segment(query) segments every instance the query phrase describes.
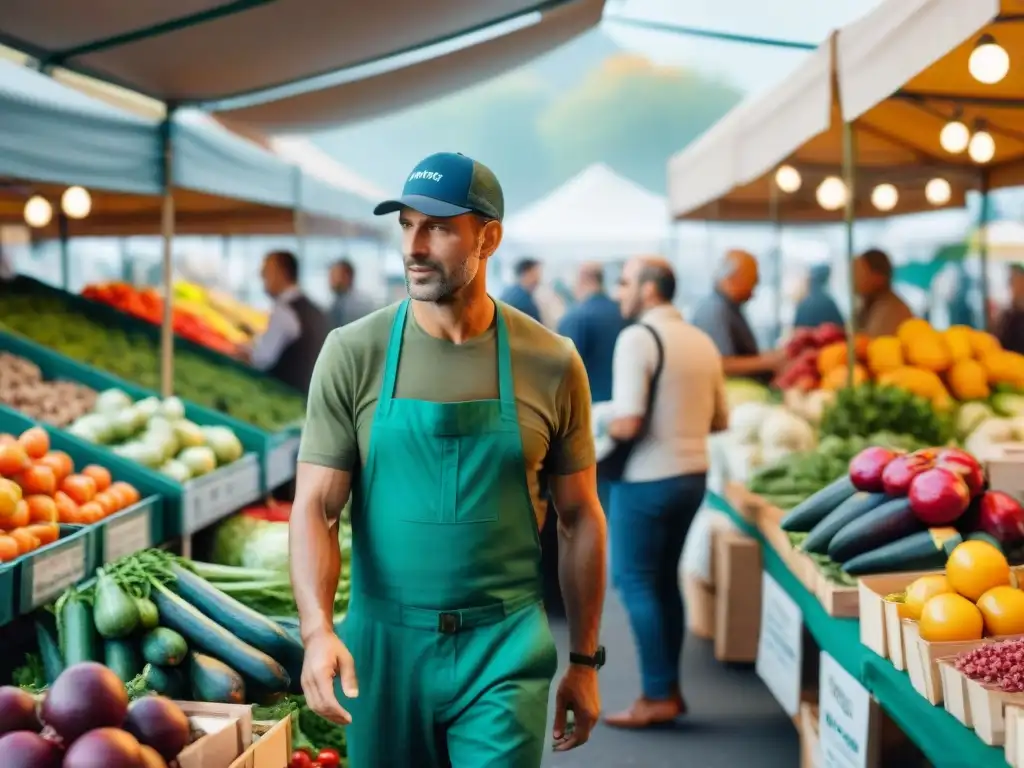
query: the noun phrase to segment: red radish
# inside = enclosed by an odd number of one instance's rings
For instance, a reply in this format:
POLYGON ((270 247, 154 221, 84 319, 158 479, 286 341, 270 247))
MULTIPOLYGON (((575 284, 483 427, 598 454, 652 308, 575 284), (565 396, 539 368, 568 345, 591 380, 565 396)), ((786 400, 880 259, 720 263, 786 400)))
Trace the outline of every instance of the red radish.
POLYGON ((41 727, 36 714, 36 703, 33 696, 20 688, 9 686, 0 687, 0 734, 16 731, 39 731, 41 727))
POLYGON ((935 467, 918 474, 910 483, 909 498, 912 511, 921 521, 930 526, 947 525, 957 520, 967 509, 970 503, 970 493, 967 485, 961 476, 947 469, 935 467))
POLYGON ((909 492, 910 484, 916 476, 932 467, 933 463, 925 457, 911 454, 898 456, 888 463, 885 467, 882 474, 882 483, 884 492, 892 496, 906 496, 909 492))
POLYGON ((57 679, 47 692, 40 711, 42 722, 53 728, 63 740, 65 745, 69 745, 86 732, 105 727, 120 727, 124 721, 128 706, 128 697, 124 684, 113 671, 104 665, 93 662, 83 662, 67 668, 57 679))
POLYGON ((61 764, 61 750, 57 745, 38 734, 30 731, 17 731, 6 734, 0 739, 0 753, 3 757, 0 761, 5 768, 58 768, 61 764))
POLYGON ((1001 544, 1013 544, 1024 540, 1024 506, 1011 496, 1003 492, 995 491, 988 491, 981 496, 978 526, 981 530, 997 539, 1001 544))
POLYGON ((849 475, 852 483, 858 490, 870 492, 881 492, 883 488, 882 475, 885 467, 901 453, 886 448, 878 447, 869 447, 857 454, 851 461, 849 467, 849 475))
POLYGON ((123 727, 141 743, 152 747, 166 760, 173 760, 189 742, 190 728, 188 718, 177 704, 164 696, 147 696, 137 700, 131 704, 123 727))
POLYGON ((87 733, 76 740, 67 751, 62 768, 143 768, 145 764, 140 744, 132 735, 118 728, 98 728, 87 733))
POLYGON ((943 449, 936 457, 936 465, 959 474, 964 480, 972 496, 976 496, 983 491, 985 481, 983 469, 981 465, 974 456, 967 452, 956 448, 943 449))

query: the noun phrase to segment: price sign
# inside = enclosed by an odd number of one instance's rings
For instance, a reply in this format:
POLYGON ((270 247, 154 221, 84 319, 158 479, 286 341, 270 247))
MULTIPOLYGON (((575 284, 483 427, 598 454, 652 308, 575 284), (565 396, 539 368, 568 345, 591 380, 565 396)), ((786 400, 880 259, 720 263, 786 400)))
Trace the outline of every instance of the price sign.
POLYGON ((801 686, 803 623, 801 609, 768 573, 764 573, 762 583, 762 609, 756 668, 757 673, 789 716, 794 718, 799 711, 801 686))
POLYGON ((286 440, 274 448, 267 454, 266 463, 267 484, 270 489, 276 488, 291 480, 295 475, 300 439, 297 435, 286 440))
POLYGON ((148 507, 124 518, 112 520, 102 527, 104 562, 112 562, 123 557, 148 548, 153 544, 151 532, 151 524, 150 511, 148 507))
POLYGON ((84 579, 86 570, 86 553, 85 538, 81 537, 75 541, 48 553, 37 554, 32 560, 32 583, 31 598, 32 608, 36 608, 56 598, 67 588, 84 579))
POLYGON ((185 518, 184 530, 187 535, 206 527, 259 498, 260 492, 260 479, 258 463, 254 455, 248 455, 231 465, 206 476, 188 482, 185 487, 183 505, 185 518))
POLYGON ((822 652, 820 666, 819 717, 820 768, 865 768, 868 764, 868 745, 871 703, 870 695, 857 680, 846 671, 828 653, 822 652))

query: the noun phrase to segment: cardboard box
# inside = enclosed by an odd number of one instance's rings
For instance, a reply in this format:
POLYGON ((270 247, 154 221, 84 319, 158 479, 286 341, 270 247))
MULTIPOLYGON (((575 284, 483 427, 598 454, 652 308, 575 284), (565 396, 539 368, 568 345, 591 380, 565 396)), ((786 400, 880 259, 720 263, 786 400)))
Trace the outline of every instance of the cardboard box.
POLYGON ((291 717, 277 722, 257 721, 252 724, 252 742, 242 755, 233 762, 227 768, 287 768, 292 751, 292 726, 291 717))
POLYGON ((1007 763, 1013 768, 1021 768, 1024 764, 1024 708, 1011 705, 1006 707, 1004 714, 1005 720, 1005 735, 1004 756, 1007 763))
MULTIPOLYGON (((184 749, 176 758, 180 768, 227 768, 253 743, 252 707, 244 705, 233 705, 178 701, 178 705, 195 725, 207 734, 184 749)), ((287 762, 277 768, 285 768, 287 762)))
POLYGON ((760 545, 756 540, 737 531, 716 532, 713 544, 715 555, 715 656, 718 661, 752 663, 757 659, 759 632, 760 628, 762 564, 760 545))
POLYGON ((693 575, 685 575, 683 579, 683 591, 688 630, 691 635, 705 639, 713 639, 715 630, 715 617, 716 605, 714 588, 693 575))
POLYGON ((1024 693, 1009 693, 965 677, 968 699, 974 731, 983 742, 991 746, 1003 746, 1005 742, 1006 722, 1005 711, 1008 706, 1024 706, 1024 693))
POLYGON ((902 623, 907 669, 913 688, 933 705, 943 704, 943 690, 939 662, 943 659, 951 660, 960 654, 993 642, 991 639, 962 642, 929 642, 921 638, 917 621, 902 619, 902 623))
POLYGON ((891 660, 895 668, 902 671, 906 669, 903 634, 899 603, 885 602, 884 597, 889 594, 902 592, 920 576, 941 573, 940 571, 912 572, 862 577, 858 583, 860 637, 862 644, 880 656, 891 660))

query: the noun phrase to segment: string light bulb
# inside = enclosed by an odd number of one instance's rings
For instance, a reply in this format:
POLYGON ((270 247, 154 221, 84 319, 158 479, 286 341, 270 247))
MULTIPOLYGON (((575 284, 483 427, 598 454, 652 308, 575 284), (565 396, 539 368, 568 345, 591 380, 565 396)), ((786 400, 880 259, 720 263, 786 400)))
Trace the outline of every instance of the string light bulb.
POLYGON ((899 198, 898 191, 895 186, 889 183, 883 183, 874 187, 871 194, 871 202, 878 211, 886 212, 893 210, 897 205, 899 198))
POLYGON ((92 203, 91 196, 87 190, 80 186, 72 186, 65 190, 61 199, 61 206, 63 213, 72 219, 80 220, 85 218, 90 214, 92 203))
POLYGON ((934 206, 941 206, 946 204, 950 201, 952 191, 949 182, 943 178, 937 177, 928 181, 925 187, 925 196, 927 201, 934 206))
POLYGON ((969 58, 968 65, 969 72, 974 79, 983 84, 990 85, 998 83, 1006 77, 1010 68, 1010 60, 1008 52, 989 34, 984 34, 979 39, 969 58))
POLYGON ((47 226, 52 220, 53 210, 51 204, 44 198, 38 195, 34 195, 26 202, 23 213, 24 219, 27 225, 34 228, 42 228, 47 226))
POLYGON ((971 135, 967 126, 958 119, 953 119, 942 128, 939 138, 941 147, 951 154, 959 154, 965 151, 968 147, 970 141, 971 135))
POLYGON ((794 167, 787 165, 782 165, 777 170, 775 177, 775 183, 781 191, 787 194, 792 194, 799 190, 802 184, 802 179, 800 173, 794 167))
POLYGON ((826 210, 831 211, 835 211, 841 208, 846 204, 847 198, 847 190, 843 180, 836 176, 828 176, 819 185, 816 190, 816 199, 819 205, 826 210))
POLYGON ((979 129, 971 136, 968 148, 968 154, 973 161, 979 164, 984 164, 990 162, 994 156, 995 152, 995 143, 991 134, 987 131, 983 129, 979 129))

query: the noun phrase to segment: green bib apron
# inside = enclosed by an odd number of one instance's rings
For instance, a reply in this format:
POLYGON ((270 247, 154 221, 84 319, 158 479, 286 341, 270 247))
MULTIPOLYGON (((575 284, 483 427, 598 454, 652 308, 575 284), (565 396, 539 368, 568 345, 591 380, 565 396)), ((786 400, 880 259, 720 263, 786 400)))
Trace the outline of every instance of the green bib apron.
POLYGON ((352 598, 341 636, 354 656, 360 687, 359 698, 342 701, 354 716, 347 741, 352 768, 538 768, 545 747, 549 687, 557 665, 555 646, 543 609, 538 527, 529 491, 515 400, 508 331, 500 307, 496 305, 496 338, 499 399, 444 403, 394 398, 404 328, 410 304, 404 301, 392 327, 367 460, 353 494, 352 598))

